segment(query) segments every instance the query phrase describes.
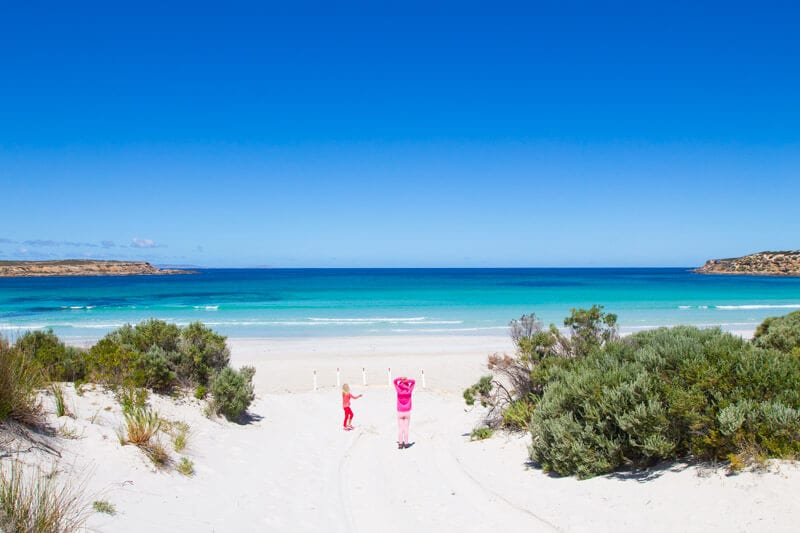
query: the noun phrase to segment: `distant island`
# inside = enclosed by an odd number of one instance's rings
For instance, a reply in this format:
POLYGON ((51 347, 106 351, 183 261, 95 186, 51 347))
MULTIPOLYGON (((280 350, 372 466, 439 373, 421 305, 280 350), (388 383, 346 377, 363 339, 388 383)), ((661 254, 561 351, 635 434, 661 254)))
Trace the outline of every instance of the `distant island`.
POLYGON ((704 274, 758 275, 769 276, 800 276, 800 251, 765 251, 744 256, 739 258, 713 259, 708 261, 701 267, 693 272, 704 274))
POLYGON ((160 269, 144 261, 87 260, 57 260, 55 261, 0 261, 0 277, 46 277, 69 276, 117 276, 150 275, 195 274, 197 271, 177 269, 160 269))

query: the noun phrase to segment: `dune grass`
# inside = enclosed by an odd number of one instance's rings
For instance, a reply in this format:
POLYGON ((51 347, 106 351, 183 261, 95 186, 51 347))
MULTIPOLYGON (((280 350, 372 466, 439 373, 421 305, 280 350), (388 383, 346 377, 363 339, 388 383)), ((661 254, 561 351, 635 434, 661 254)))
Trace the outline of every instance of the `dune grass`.
POLYGON ((135 408, 123 414, 125 418, 124 435, 124 443, 140 446, 146 446, 150 444, 152 438, 160 429, 162 425, 162 421, 157 412, 151 410, 146 408, 135 408))
POLYGON ((26 470, 19 461, 14 460, 9 464, 0 468, 0 531, 14 531, 36 533, 62 532, 66 533, 81 530, 89 514, 89 509, 83 500, 84 482, 60 482, 54 472, 45 472, 39 468, 26 470))
POLYGON ((36 397, 36 391, 43 385, 43 377, 39 367, 24 353, 10 346, 4 338, 0 337, 0 421, 8 419, 14 420, 27 425, 35 425, 41 423, 41 406, 36 397))

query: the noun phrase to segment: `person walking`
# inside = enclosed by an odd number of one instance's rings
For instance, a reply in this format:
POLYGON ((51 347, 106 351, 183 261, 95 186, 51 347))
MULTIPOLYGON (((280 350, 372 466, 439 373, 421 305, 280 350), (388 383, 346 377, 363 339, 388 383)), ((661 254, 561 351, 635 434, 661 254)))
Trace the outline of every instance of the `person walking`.
POLYGON ((394 381, 397 397, 398 438, 398 449, 402 449, 410 447, 409 438, 410 413, 412 408, 412 394, 415 384, 415 380, 404 377, 397 377, 394 381))
POLYGON ((351 399, 359 399, 362 395, 352 395, 349 386, 346 382, 342 387, 342 401, 344 412, 343 430, 353 430, 352 421, 354 414, 350 406, 351 399))

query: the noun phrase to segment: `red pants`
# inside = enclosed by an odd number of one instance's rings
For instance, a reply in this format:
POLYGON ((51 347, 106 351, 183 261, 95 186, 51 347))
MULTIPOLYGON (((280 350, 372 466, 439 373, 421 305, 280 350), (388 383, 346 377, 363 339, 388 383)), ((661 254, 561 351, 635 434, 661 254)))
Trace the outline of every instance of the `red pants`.
POLYGON ((343 426, 346 427, 349 425, 352 420, 353 416, 353 412, 351 408, 349 407, 345 407, 344 410, 344 421, 343 426))

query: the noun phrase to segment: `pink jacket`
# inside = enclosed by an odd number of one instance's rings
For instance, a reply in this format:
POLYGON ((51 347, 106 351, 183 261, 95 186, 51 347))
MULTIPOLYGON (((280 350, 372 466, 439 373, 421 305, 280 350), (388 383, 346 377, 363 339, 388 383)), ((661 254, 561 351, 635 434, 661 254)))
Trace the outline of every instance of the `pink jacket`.
POLYGON ((401 378, 394 379, 394 384, 397 394, 397 412, 407 412, 411 410, 412 406, 412 401, 411 397, 415 383, 414 379, 407 379, 401 382, 401 378))

